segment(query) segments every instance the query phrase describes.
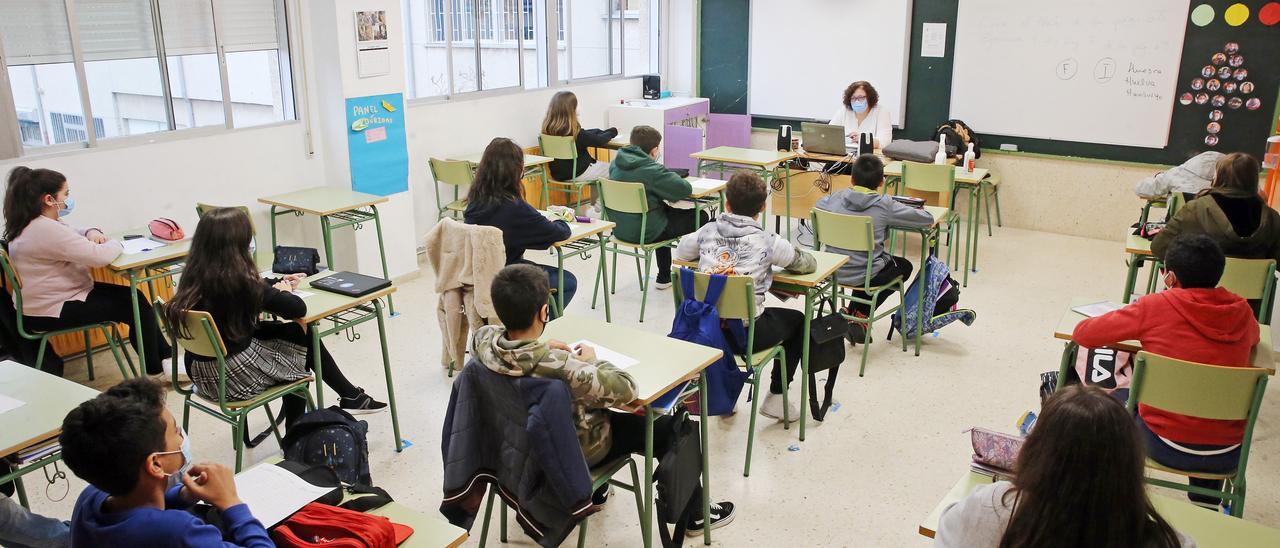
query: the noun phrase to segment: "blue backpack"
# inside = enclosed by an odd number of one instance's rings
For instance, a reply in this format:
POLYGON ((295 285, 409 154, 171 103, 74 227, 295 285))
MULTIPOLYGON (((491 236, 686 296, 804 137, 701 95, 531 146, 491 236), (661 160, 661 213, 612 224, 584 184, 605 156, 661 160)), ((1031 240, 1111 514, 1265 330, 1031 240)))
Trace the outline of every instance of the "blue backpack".
POLYGON ((921 271, 905 292, 904 312, 892 315, 892 327, 907 338, 913 336, 919 323, 923 321, 923 333, 930 333, 958 320, 969 326, 976 320, 976 312, 970 309, 950 309, 958 301, 959 289, 946 264, 935 256, 930 255, 921 271), (917 314, 917 303, 921 301, 920 286, 924 282, 923 309, 925 316, 922 320, 917 314), (946 301, 939 307, 940 300, 946 301))
POLYGON ((343 483, 372 485, 366 437, 368 426, 367 421, 359 420, 337 406, 319 409, 307 413, 300 417, 283 438, 284 457, 289 460, 312 466, 320 466, 331 469, 343 483))
POLYGON ((700 301, 696 298, 693 272, 682 269, 677 271, 684 298, 677 308, 669 337, 722 350, 723 356, 705 370, 708 385, 702 395, 700 404, 706 404, 707 415, 722 415, 732 413, 748 374, 739 369, 734 362, 734 353, 722 329, 718 311, 715 306, 727 280, 725 275, 712 275, 704 299, 700 301))

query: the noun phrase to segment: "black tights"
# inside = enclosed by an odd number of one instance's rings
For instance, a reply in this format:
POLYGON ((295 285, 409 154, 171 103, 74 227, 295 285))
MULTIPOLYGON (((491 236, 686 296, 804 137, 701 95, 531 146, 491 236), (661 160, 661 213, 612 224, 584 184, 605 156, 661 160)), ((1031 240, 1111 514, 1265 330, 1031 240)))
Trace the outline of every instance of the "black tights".
MULTIPOLYGON (((171 349, 160 332, 156 318, 145 295, 139 292, 134 296, 128 287, 96 281, 84 301, 68 300, 63 305, 59 317, 24 316, 25 323, 31 330, 48 331, 103 322, 114 322, 129 325, 131 332, 130 340, 136 352, 138 341, 142 340, 147 375, 162 373, 162 360, 170 357, 171 349), (141 331, 133 330, 134 318, 131 305, 136 297, 138 303, 141 331)), ((58 360, 51 361, 46 356, 45 365, 46 372, 61 376, 63 372, 57 364, 58 360)), ((46 354, 50 353, 53 349, 47 349, 46 354)))

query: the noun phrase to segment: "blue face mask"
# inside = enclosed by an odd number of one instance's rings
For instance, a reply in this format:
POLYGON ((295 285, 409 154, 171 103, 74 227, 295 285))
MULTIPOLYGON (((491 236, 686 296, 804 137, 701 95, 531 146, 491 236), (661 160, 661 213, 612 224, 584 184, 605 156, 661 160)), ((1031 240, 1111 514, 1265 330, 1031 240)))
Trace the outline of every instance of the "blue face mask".
POLYGON ((183 463, 178 470, 168 476, 167 480, 166 490, 175 486, 181 484, 181 478, 191 466, 193 461, 191 453, 191 448, 189 438, 184 429, 181 431, 183 439, 179 450, 175 451, 160 452, 156 453, 162 455, 167 454, 180 453, 183 457, 183 463))
POLYGON ((58 214, 59 217, 64 217, 72 213, 73 209, 74 211, 75 203, 74 198, 68 197, 63 203, 62 207, 59 209, 58 214))
POLYGON ((856 113, 862 113, 868 111, 868 105, 866 100, 854 100, 851 105, 851 109, 856 113))

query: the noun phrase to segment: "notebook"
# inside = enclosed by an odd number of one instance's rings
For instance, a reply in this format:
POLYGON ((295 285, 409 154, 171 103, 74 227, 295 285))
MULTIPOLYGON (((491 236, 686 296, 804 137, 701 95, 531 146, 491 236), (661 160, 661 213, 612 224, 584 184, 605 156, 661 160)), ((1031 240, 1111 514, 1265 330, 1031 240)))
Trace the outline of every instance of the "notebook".
POLYGON ((309 283, 312 288, 353 297, 359 297, 393 285, 391 281, 383 278, 374 277, 347 271, 340 271, 319 279, 313 280, 309 283))

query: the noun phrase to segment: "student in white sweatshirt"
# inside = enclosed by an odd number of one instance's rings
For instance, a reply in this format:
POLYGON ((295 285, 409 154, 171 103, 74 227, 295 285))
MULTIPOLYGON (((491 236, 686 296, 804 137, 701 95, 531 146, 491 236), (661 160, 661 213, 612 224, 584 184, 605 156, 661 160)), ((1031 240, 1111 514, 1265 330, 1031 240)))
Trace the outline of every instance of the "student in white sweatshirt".
POLYGON ((1019 452, 1013 482, 1000 481, 978 487, 971 495, 942 511, 933 544, 942 547, 988 548, 1005 547, 1187 548, 1197 546, 1192 539, 1174 530, 1153 508, 1144 483, 1144 448, 1134 421, 1119 401, 1097 388, 1074 385, 1059 389, 1043 407, 1041 416, 1019 452))

